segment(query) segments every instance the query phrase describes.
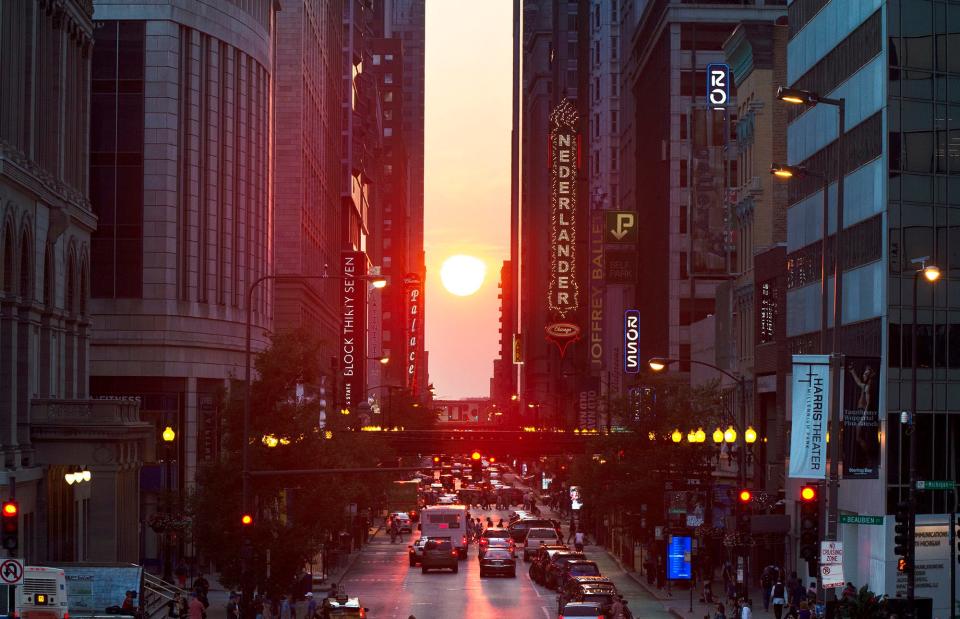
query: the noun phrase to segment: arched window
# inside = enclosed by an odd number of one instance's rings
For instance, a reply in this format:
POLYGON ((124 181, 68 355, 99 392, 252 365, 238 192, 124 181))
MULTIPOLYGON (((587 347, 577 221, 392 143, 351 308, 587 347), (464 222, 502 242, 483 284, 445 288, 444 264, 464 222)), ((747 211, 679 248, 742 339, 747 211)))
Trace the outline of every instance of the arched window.
POLYGON ((76 261, 74 252, 71 250, 69 254, 66 277, 67 281, 66 289, 65 310, 68 314, 74 314, 76 311, 76 261))
POLYGON ((20 285, 19 290, 21 299, 25 301, 32 300, 32 285, 33 275, 31 255, 32 245, 28 234, 25 229, 21 236, 20 257, 20 285))
POLYGON ((14 265, 14 239, 12 231, 9 225, 8 225, 3 236, 3 279, 2 284, 4 293, 13 293, 14 265))
POLYGON ((82 316, 86 314, 86 301, 89 295, 88 284, 88 261, 85 257, 83 258, 79 272, 80 281, 78 305, 79 305, 79 312, 82 316))
POLYGON ((52 304, 54 296, 54 279, 53 262, 52 247, 48 244, 44 255, 43 290, 43 304, 49 308, 52 304))

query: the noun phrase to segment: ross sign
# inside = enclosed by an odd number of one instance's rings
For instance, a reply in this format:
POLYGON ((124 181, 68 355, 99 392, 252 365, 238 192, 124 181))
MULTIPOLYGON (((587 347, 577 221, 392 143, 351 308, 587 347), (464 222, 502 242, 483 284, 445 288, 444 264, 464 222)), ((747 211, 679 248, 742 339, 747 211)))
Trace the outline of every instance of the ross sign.
POLYGON ((788 477, 795 478, 826 479, 826 439, 828 416, 829 382, 829 355, 793 355, 792 392, 792 426, 788 477))
MULTIPOLYGON (((576 108, 567 98, 553 109, 550 118, 552 128, 549 137, 549 146, 551 169, 550 277, 548 285, 548 309, 553 320, 559 323, 568 323, 579 307, 579 286, 577 278, 577 200, 579 157, 579 138, 576 127, 578 119, 576 108)), ((560 349, 562 356, 567 345, 576 339, 562 337, 554 340, 560 349)), ((548 329, 548 339, 554 338, 548 329)))
POLYGON ((15 585, 20 584, 23 578, 24 567, 22 561, 12 558, 2 560, 0 564, 0 582, 5 585, 15 585))
POLYGON ((589 281, 590 285, 589 331, 589 352, 590 368, 596 373, 604 368, 604 355, 603 351, 604 335, 605 278, 604 267, 604 259, 603 230, 604 226, 603 211, 597 210, 591 212, 589 281))
POLYGON ((624 372, 631 374, 636 374, 640 372, 641 363, 640 358, 639 340, 640 334, 640 315, 639 310, 626 310, 624 317, 624 372))
POLYGON ((605 278, 608 285, 614 284, 619 285, 631 285, 636 283, 637 279, 637 254, 635 251, 619 250, 607 250, 604 255, 605 269, 605 278))
POLYGON ((884 525, 884 516, 858 515, 845 515, 841 514, 839 517, 839 524, 872 525, 884 525))
POLYGON ((955 490, 955 482, 948 480, 918 480, 915 487, 919 490, 955 490))
POLYGON ((353 251, 342 251, 341 256, 341 325, 339 359, 341 378, 341 390, 338 405, 347 410, 352 409, 365 399, 366 327, 366 301, 367 291, 366 280, 358 278, 366 276, 367 258, 365 252, 353 251))
POLYGON ((637 214, 633 211, 615 211, 609 210, 605 212, 605 240, 607 243, 626 244, 636 243, 638 234, 637 225, 637 214))
POLYGON ((707 65, 706 71, 707 79, 707 95, 709 105, 715 109, 723 109, 728 103, 730 94, 729 89, 729 65, 721 63, 712 63, 707 65))
POLYGON ((670 580, 691 580, 692 576, 692 538, 689 536, 670 536, 668 544, 667 577, 670 580))
POLYGON ((419 354, 422 335, 422 305, 423 287, 420 277, 416 274, 407 274, 404 279, 404 287, 407 305, 406 314, 407 318, 406 327, 406 348, 404 357, 406 365, 406 386, 415 396, 418 392, 419 364, 419 354))
POLYGON ((843 455, 843 479, 875 479, 879 478, 880 460, 879 379, 880 357, 847 357, 845 372, 841 383, 843 407, 842 411, 843 427, 842 439, 843 455))

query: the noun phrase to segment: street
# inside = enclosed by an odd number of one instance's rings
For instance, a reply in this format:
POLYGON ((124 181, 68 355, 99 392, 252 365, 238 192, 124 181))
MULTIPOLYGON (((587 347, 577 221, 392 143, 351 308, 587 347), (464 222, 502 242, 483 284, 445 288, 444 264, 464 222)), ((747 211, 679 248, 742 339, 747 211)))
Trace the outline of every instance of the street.
MULTIPOLYGON (((422 574, 419 567, 409 567, 407 559, 407 544, 418 535, 404 535, 404 543, 391 544, 388 535, 380 531, 370 541, 340 582, 351 597, 358 596, 361 604, 369 609, 369 617, 406 619, 412 614, 416 619, 481 618, 549 618, 557 616, 557 596, 555 592, 535 584, 527 574, 529 564, 518 560, 517 578, 495 577, 480 578, 476 545, 472 543, 466 560, 461 562, 459 574, 442 571, 422 574)), ((601 547, 588 545, 584 548, 588 558, 598 563, 603 575, 612 579, 636 617, 667 619, 671 615, 638 584, 631 579, 601 547)), ((509 512, 475 511, 471 515, 485 520, 488 515, 496 521, 503 516, 505 520, 509 512)))

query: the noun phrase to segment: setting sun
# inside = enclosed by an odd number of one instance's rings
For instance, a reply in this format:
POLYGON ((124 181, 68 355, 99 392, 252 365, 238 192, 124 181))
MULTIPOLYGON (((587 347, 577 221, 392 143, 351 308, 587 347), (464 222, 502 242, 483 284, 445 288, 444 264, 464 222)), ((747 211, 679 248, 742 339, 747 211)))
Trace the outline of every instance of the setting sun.
POLYGON ((441 280, 445 288, 451 293, 458 296, 468 296, 474 294, 481 286, 485 277, 486 267, 484 263, 476 257, 464 255, 455 255, 446 259, 441 267, 440 274, 441 280))

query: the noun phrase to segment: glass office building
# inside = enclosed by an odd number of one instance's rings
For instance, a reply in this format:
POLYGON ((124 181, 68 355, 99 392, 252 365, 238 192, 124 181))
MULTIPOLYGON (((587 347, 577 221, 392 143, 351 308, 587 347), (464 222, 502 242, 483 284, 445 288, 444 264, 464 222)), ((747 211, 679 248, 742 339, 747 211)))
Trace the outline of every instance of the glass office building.
MULTIPOLYGON (((903 591, 904 577, 898 577, 892 539, 893 513, 898 502, 906 500, 908 487, 908 438, 899 412, 911 409, 913 284, 919 257, 940 268, 944 276, 933 286, 920 278, 917 309, 917 478, 923 480, 957 480, 960 475, 960 306, 960 226, 960 3, 953 0, 794 0, 789 6, 788 85, 846 101, 845 134, 839 166, 837 160, 838 110, 829 104, 789 110, 788 161, 825 175, 830 184, 830 234, 835 234, 836 180, 840 168, 844 175, 844 216, 840 255, 843 272, 841 352, 879 365, 880 461, 878 479, 845 479, 841 485, 840 514, 887 515, 885 527, 840 524, 840 536, 845 545, 845 579, 891 596, 903 591)), ((823 181, 812 175, 791 182, 788 233, 787 333, 792 353, 819 353, 820 309, 820 248, 823 181)), ((934 597, 934 615, 948 609, 947 563, 946 515, 950 496, 945 492, 918 492, 919 532, 930 543, 918 548, 918 596, 934 597)), ((846 388, 857 388, 848 370, 846 388)))

